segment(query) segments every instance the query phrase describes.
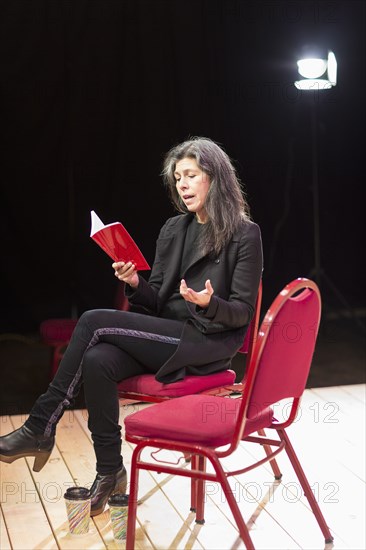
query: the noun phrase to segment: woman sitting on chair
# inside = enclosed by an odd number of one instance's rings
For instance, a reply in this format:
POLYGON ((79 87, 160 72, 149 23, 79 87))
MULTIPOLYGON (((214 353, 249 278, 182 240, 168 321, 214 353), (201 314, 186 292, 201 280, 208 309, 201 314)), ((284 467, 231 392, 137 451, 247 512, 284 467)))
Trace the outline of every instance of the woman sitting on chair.
POLYGON ((104 309, 87 311, 81 316, 56 374, 45 393, 38 398, 22 428, 0 438, 0 460, 10 463, 24 456, 35 456, 34 470, 39 471, 46 463, 54 446, 56 427, 64 411, 76 397, 82 383, 89 417, 88 422, 95 450, 97 475, 91 488, 91 516, 102 513, 110 494, 126 491, 127 476, 121 455, 118 384, 123 379, 148 372, 153 373, 158 381, 168 384, 183 379, 187 374, 204 375, 230 368, 232 358, 240 347, 253 314, 262 271, 262 247, 259 227, 250 220, 247 204, 234 168, 227 154, 212 139, 194 138, 172 148, 166 155, 163 170, 164 181, 174 205, 181 214, 167 220, 160 232, 152 271, 148 282, 138 274, 132 262, 117 262, 112 265, 116 277, 126 285, 125 291, 130 303, 144 308, 146 314, 104 309))

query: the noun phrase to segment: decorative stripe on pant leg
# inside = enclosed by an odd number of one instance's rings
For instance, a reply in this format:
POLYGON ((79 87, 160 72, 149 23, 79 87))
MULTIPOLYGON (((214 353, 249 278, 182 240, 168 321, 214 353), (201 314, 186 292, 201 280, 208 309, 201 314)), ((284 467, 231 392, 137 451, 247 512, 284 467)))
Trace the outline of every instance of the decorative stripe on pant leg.
POLYGON ((178 338, 131 329, 121 328, 102 328, 95 331, 92 338, 84 352, 83 356, 78 369, 67 391, 65 399, 60 403, 50 418, 46 427, 44 434, 46 436, 50 436, 53 431, 53 427, 59 420, 65 408, 70 405, 70 401, 75 397, 74 393, 82 374, 82 367, 84 355, 88 350, 99 342, 100 336, 107 335, 117 335, 133 337, 166 343, 179 345, 178 344, 180 340, 178 338))

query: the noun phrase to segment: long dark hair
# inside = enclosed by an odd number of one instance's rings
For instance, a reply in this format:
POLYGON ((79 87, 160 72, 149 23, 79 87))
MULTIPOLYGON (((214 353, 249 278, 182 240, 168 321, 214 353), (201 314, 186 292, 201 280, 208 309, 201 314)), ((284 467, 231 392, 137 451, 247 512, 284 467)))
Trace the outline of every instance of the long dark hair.
POLYGON ((216 143, 208 138, 195 137, 171 148, 165 156, 162 173, 163 179, 175 208, 180 212, 187 214, 188 210, 181 199, 176 188, 176 182, 174 175, 176 163, 184 158, 194 158, 198 165, 210 178, 210 187, 205 202, 205 210, 207 214, 208 220, 203 226, 201 234, 201 245, 205 254, 212 253, 217 255, 229 241, 241 223, 250 220, 249 207, 235 169, 231 160, 225 151, 216 143))

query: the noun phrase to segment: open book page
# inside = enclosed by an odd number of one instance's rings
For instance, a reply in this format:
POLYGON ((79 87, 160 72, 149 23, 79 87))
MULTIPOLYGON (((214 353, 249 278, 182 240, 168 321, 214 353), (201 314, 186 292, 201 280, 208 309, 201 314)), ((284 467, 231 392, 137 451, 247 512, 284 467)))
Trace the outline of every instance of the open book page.
POLYGON ((125 228, 120 222, 116 222, 105 225, 94 211, 91 211, 91 228, 90 237, 115 261, 134 262, 137 270, 150 270, 150 266, 144 257, 136 244, 125 228))

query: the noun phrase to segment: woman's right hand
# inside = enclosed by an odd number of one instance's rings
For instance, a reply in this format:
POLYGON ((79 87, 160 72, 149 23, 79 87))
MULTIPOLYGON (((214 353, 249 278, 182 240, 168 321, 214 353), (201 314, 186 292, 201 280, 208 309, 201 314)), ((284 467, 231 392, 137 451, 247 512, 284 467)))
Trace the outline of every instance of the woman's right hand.
POLYGON ((115 276, 120 280, 128 284, 133 288, 137 288, 139 283, 139 277, 136 268, 135 264, 131 262, 116 262, 111 265, 115 272, 115 276))

